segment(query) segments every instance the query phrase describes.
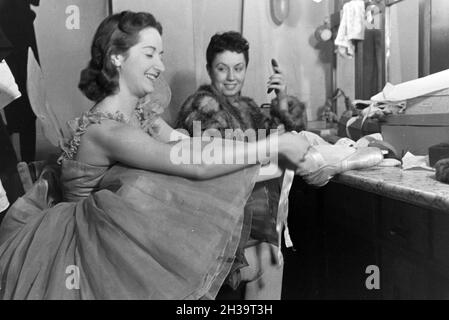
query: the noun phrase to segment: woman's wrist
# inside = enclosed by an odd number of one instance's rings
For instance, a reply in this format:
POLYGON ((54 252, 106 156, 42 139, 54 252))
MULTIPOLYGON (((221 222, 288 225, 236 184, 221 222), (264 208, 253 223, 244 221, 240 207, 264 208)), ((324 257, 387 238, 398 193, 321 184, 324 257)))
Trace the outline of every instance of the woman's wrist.
MULTIPOLYGON (((257 155, 257 163, 263 166, 268 164, 273 160, 277 160, 278 156, 280 152, 279 147, 279 136, 276 134, 272 134, 265 139, 257 142, 257 146, 255 151, 257 155)), ((285 148, 283 147, 285 151, 285 148)))
MULTIPOLYGON (((273 139, 274 137, 277 141, 277 153, 279 154, 283 154, 286 152, 287 148, 287 136, 286 134, 282 134, 280 135, 276 135, 272 137, 273 139)), ((271 136, 269 137, 271 138, 271 136)))
POLYGON ((278 100, 285 99, 287 98, 288 94, 287 95, 287 90, 285 89, 283 90, 278 90, 277 94, 275 95, 277 96, 278 100))
POLYGON ((277 96, 278 104, 280 112, 281 111, 288 111, 288 96, 286 92, 280 92, 277 96))

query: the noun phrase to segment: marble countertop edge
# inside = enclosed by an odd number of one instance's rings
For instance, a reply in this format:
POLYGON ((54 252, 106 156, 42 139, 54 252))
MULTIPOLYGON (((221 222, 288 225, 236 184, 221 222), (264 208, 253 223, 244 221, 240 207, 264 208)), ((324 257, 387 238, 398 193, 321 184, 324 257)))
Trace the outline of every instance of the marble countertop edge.
POLYGON ((440 182, 435 179, 435 173, 427 170, 403 170, 398 167, 375 167, 362 170, 351 170, 334 177, 332 181, 384 196, 416 205, 447 212, 449 213, 449 184, 445 184, 440 182))

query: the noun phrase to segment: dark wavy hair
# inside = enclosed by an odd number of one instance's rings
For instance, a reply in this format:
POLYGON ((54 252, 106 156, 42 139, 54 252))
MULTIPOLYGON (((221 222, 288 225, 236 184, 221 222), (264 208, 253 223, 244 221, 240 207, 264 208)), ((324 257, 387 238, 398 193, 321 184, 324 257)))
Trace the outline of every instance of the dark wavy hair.
POLYGON ((234 31, 229 31, 222 33, 218 33, 212 36, 207 49, 206 54, 207 66, 208 68, 212 66, 212 63, 216 56, 216 55, 225 51, 230 51, 239 53, 243 53, 247 66, 249 62, 249 44, 247 40, 238 32, 234 31))
POLYGON ((162 36, 162 27, 152 14, 144 12, 139 12, 123 11, 123 12, 109 16, 101 22, 94 36, 91 48, 91 59, 87 67, 81 71, 80 79, 78 87, 84 94, 89 99, 95 102, 99 102, 108 96, 116 92, 118 85, 118 72, 111 60, 111 55, 116 54, 123 54, 126 56, 128 50, 139 42, 139 32, 144 29, 149 28, 155 28, 162 36))

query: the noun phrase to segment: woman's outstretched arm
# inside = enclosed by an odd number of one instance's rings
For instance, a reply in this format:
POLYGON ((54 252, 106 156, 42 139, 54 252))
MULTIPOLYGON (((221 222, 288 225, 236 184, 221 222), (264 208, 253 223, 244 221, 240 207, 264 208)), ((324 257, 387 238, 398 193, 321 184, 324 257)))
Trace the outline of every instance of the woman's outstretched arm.
MULTIPOLYGON (((153 121, 150 127, 154 129, 151 135, 157 140, 167 143, 181 140, 182 139, 189 139, 190 137, 188 134, 187 130, 176 130, 168 124, 160 117, 153 121)), ((258 175, 256 178, 256 182, 264 181, 269 180, 280 177, 283 173, 283 171, 275 162, 271 162, 266 165, 261 167, 258 175)))
POLYGON ((78 159, 91 164, 101 164, 98 162, 110 162, 104 164, 111 164, 118 162, 134 167, 194 179, 208 179, 237 171, 249 166, 270 161, 276 162, 278 155, 283 155, 293 164, 299 163, 306 152, 309 145, 306 139, 299 135, 291 134, 269 137, 265 140, 247 143, 236 141, 215 138, 209 142, 201 142, 200 138, 184 139, 172 144, 167 144, 156 140, 141 130, 136 128, 111 121, 105 121, 100 125, 92 125, 82 138, 87 140, 82 142, 77 156, 88 159, 78 159), (98 158, 89 158, 90 154, 99 154, 98 158))
POLYGON ((184 130, 176 130, 168 124, 159 116, 147 122, 144 127, 144 130, 157 140, 161 141, 166 143, 176 141, 187 138, 189 138, 188 132, 184 130))

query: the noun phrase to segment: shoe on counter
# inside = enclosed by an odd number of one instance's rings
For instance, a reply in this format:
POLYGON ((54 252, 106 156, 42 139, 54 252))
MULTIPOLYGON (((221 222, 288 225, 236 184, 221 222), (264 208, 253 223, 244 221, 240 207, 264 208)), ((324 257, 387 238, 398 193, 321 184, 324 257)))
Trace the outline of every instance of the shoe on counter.
POLYGON ((326 164, 325 160, 321 154, 313 148, 309 151, 310 157, 316 160, 316 164, 319 168, 315 170, 310 170, 307 173, 304 167, 297 170, 297 174, 301 175, 308 184, 319 187, 326 185, 331 178, 338 174, 351 170, 355 170, 367 168, 375 166, 383 161, 384 157, 382 152, 379 148, 371 147, 359 148, 353 153, 342 160, 338 162, 326 164))

